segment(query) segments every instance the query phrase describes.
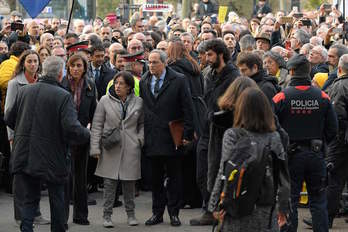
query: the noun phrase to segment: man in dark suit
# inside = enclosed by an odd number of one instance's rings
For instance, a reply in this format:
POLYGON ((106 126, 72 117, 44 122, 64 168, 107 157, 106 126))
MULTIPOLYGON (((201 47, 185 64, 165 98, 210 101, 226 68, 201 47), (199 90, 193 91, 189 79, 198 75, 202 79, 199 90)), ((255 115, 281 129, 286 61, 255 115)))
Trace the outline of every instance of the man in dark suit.
POLYGON ((96 84, 98 95, 98 101, 103 95, 107 94, 106 93, 107 86, 109 82, 113 78, 116 73, 116 71, 112 69, 107 67, 107 66, 104 62, 105 48, 101 45, 97 45, 91 48, 91 64, 90 62, 88 73, 89 71, 89 77, 93 77, 94 80, 96 84))
POLYGON ((145 139, 144 154, 151 159, 152 171, 152 198, 153 202, 152 206, 153 216, 144 223, 147 225, 155 225, 163 222, 163 216, 166 204, 167 206, 172 226, 180 226, 181 223, 178 217, 181 204, 182 192, 182 180, 181 165, 182 147, 176 148, 171 135, 169 127, 169 122, 175 120, 182 119, 184 124, 184 129, 182 143, 185 147, 191 141, 193 136, 192 115, 192 102, 189 88, 184 75, 178 73, 166 66, 166 54, 160 50, 153 50, 149 56, 149 71, 145 73, 140 82, 140 95, 143 99, 144 103, 145 123, 145 139), (165 174, 167 178, 164 178, 165 174))

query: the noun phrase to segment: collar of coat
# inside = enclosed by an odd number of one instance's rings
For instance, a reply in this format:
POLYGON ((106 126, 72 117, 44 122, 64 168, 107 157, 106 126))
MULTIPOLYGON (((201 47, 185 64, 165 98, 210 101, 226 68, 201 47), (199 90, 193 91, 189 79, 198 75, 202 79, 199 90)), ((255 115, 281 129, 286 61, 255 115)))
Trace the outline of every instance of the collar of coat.
MULTIPOLYGON (((175 74, 174 70, 169 67, 166 67, 166 72, 164 80, 162 85, 166 82, 170 80, 175 79, 177 74, 175 74)), ((145 75, 145 80, 147 81, 151 81, 153 75, 149 72, 151 71, 147 71, 144 75, 145 75)))

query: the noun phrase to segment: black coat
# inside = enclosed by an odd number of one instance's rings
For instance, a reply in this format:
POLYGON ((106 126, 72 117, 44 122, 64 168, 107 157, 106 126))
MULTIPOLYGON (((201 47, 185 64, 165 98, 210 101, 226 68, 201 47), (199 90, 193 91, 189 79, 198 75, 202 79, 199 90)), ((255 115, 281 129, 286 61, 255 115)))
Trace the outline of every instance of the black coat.
POLYGON ((54 81, 45 79, 40 79, 38 83, 24 86, 20 89, 13 107, 6 113, 5 118, 6 124, 12 129, 14 129, 14 139, 12 155, 12 166, 11 170, 14 174, 19 173, 23 173, 55 183, 64 183, 67 179, 68 175, 67 156, 69 143, 73 144, 88 143, 90 135, 89 130, 81 126, 77 119, 77 115, 71 95, 54 81))
POLYGON ((209 0, 207 4, 202 1, 201 0, 199 4, 198 17, 209 16, 211 16, 213 14, 218 14, 218 10, 219 6, 218 6, 217 2, 210 0, 209 0), (207 9, 204 7, 207 6, 207 9))
POLYGON ((339 128, 338 133, 333 142, 329 144, 329 151, 327 157, 327 161, 334 164, 334 171, 342 170, 341 166, 345 168, 348 163, 348 159, 346 155, 347 151, 347 145, 345 142, 345 132, 348 128, 348 75, 345 75, 336 79, 333 83, 329 93, 333 107, 337 115, 338 123, 339 128))
POLYGON ((173 69, 175 71, 179 73, 183 74, 188 82, 189 87, 191 91, 191 95, 194 96, 202 96, 203 94, 203 78, 200 73, 199 71, 194 71, 192 64, 185 58, 184 58, 169 64, 169 67, 173 69))
MULTIPOLYGON (((100 76, 99 80, 101 80, 97 83, 95 82, 98 94, 97 99, 100 100, 100 98, 106 94, 106 91, 108 83, 111 81, 117 72, 116 70, 109 67, 108 66, 105 62, 101 67, 100 72, 100 76)), ((88 77, 95 81, 91 65, 89 65, 88 72, 88 77)))
MULTIPOLYGON (((78 113, 78 119, 81 124, 86 127, 87 125, 93 121, 93 118, 97 103, 97 99, 96 86, 94 82, 89 78, 85 77, 82 89, 81 96, 81 101, 78 113)), ((61 84, 67 91, 71 92, 70 82, 68 80, 66 76, 62 81, 61 84)))
POLYGON ((205 116, 207 121, 206 126, 203 133, 206 138, 209 137, 209 126, 212 116, 214 112, 220 111, 220 110, 217 104, 219 97, 223 95, 229 86, 240 74, 238 69, 232 64, 228 62, 221 72, 217 74, 213 69, 204 77, 205 81, 205 88, 204 99, 207 105, 207 115, 205 116))
POLYGON ((204 121, 201 116, 202 115, 206 114, 206 107, 203 98, 203 78, 199 70, 195 71, 192 64, 185 58, 173 62, 169 65, 172 69, 179 73, 184 74, 186 80, 188 84, 192 98, 193 108, 193 116, 194 130, 199 137, 202 132, 204 125, 204 121))
POLYGON ((258 72, 257 73, 250 77, 251 78, 256 82, 259 87, 269 100, 270 103, 273 104, 272 98, 279 92, 280 92, 281 88, 279 87, 278 82, 276 78, 271 76, 268 76, 264 70, 258 72))
POLYGON ((164 81, 159 91, 157 98, 155 98, 151 90, 151 82, 152 76, 149 71, 145 73, 140 82, 140 95, 143 99, 145 120, 144 118, 144 128, 145 140, 144 151, 147 156, 169 156, 178 155, 178 151, 175 146, 169 130, 169 122, 174 120, 183 119, 184 121, 184 131, 183 138, 187 140, 192 140, 193 134, 192 103, 191 96, 187 82, 185 80, 185 76, 176 72, 172 68, 167 67, 164 81))
POLYGON ((327 63, 319 63, 321 64, 314 65, 311 70, 310 77, 311 75, 311 79, 313 79, 314 75, 317 73, 329 73, 329 67, 327 63))
POLYGON ((266 3, 262 8, 257 4, 255 5, 253 10, 252 17, 258 17, 258 14, 267 14, 272 12, 272 10, 268 4, 266 3))

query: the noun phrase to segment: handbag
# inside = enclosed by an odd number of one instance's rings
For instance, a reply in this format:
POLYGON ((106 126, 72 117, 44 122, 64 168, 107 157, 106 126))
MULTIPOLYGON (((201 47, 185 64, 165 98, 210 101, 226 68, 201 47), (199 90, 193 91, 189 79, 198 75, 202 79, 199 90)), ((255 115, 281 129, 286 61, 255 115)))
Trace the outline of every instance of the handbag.
POLYGON ((103 147, 107 150, 109 150, 116 146, 121 140, 121 131, 120 127, 117 127, 107 131, 104 133, 103 134, 101 138, 101 143, 103 147))

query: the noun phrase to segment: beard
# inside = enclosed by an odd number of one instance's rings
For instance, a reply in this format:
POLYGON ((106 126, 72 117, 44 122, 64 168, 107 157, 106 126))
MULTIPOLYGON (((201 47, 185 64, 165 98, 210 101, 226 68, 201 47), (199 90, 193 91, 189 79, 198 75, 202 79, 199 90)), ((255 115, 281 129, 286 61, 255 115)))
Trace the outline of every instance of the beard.
POLYGON ((210 65, 212 69, 217 69, 220 65, 221 63, 219 58, 217 58, 215 62, 210 64, 210 65))

